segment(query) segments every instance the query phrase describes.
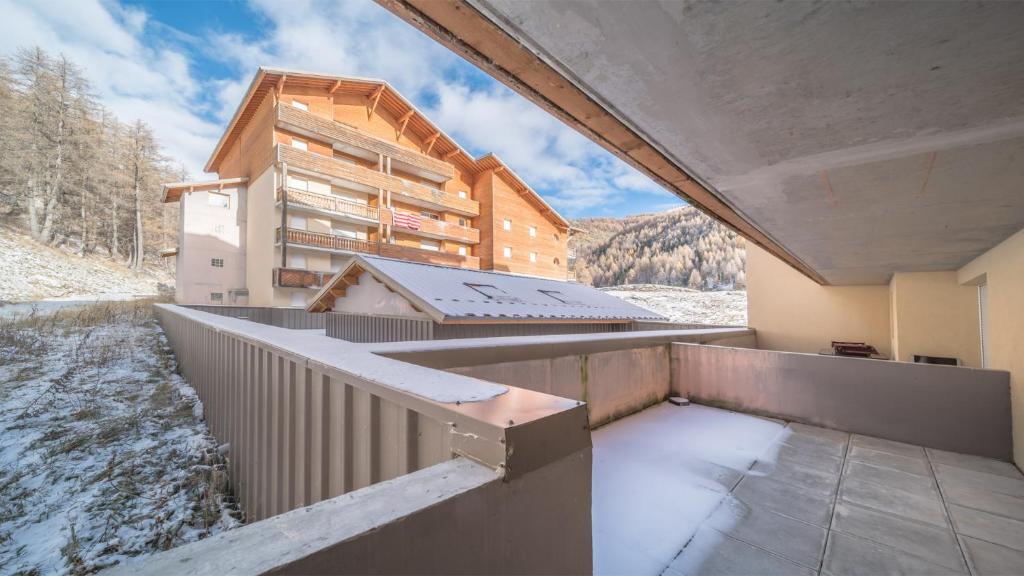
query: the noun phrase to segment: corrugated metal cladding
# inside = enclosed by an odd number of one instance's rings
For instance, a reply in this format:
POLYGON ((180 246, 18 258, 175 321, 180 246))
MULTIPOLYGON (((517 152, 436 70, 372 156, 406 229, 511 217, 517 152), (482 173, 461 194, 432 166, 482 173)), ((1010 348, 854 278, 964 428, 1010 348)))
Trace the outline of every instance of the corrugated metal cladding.
POLYGON ((381 316, 372 316, 336 313, 320 314, 327 317, 326 326, 326 334, 331 337, 359 343, 413 341, 434 339, 434 321, 417 319, 381 316))
POLYGON ((566 334, 576 334, 633 331, 633 325, 628 323, 555 323, 535 324, 523 323, 452 325, 437 324, 430 320, 350 314, 331 312, 326 314, 327 318, 326 332, 328 336, 359 343, 386 342, 515 336, 528 336, 566 334))
POLYGON ((290 329, 323 329, 325 325, 325 319, 323 314, 310 313, 302 309, 294 308, 278 308, 235 306, 205 305, 188 305, 186 307, 214 314, 236 318, 244 319, 263 324, 290 329))

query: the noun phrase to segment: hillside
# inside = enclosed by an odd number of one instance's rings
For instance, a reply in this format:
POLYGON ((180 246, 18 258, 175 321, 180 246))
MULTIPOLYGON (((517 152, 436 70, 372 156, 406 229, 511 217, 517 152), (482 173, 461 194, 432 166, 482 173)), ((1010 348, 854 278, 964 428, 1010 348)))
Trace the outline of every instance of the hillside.
POLYGON ((22 233, 0 224, 0 302, 21 302, 45 299, 65 299, 86 300, 159 294, 158 285, 163 284, 173 288, 173 277, 169 271, 162 268, 162 263, 155 264, 142 273, 138 273, 99 254, 92 254, 81 257, 59 248, 55 248, 38 243, 22 233))
POLYGON ((659 213, 630 216, 621 219, 605 218, 578 219, 571 223, 587 232, 573 237, 569 245, 577 251, 576 272, 578 281, 600 287, 630 284, 656 284, 685 287, 701 290, 723 290, 742 289, 745 285, 745 253, 743 239, 693 208, 687 206, 659 213))

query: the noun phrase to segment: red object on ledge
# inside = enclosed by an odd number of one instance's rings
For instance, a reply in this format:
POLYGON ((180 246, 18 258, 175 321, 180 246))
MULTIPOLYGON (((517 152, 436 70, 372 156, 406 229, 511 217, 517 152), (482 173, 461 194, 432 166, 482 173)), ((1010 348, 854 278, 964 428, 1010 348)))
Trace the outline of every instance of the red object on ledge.
POLYGON ((843 356, 869 358, 880 354, 874 347, 862 342, 852 342, 832 341, 833 354, 837 356, 843 356))

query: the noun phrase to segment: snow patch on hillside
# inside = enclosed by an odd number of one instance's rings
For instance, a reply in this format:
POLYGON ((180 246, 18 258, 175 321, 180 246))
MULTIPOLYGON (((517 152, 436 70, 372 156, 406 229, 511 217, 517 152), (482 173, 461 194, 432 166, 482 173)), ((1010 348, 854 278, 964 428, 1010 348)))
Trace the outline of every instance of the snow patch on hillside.
POLYGON ((173 275, 154 266, 140 274, 101 255, 89 255, 81 257, 64 250, 43 245, 16 231, 0 224, 0 302, 21 302, 48 299, 83 300, 97 300, 156 295, 160 284, 173 286, 173 275))
POLYGON ((23 316, 0 316, 0 455, 0 573, 49 574, 87 574, 104 567, 206 537, 240 524, 242 515, 229 491, 228 467, 204 421, 196 392, 175 371, 175 359, 148 302, 110 302, 23 316))
POLYGON ((745 291, 700 291, 680 287, 646 284, 636 284, 599 288, 607 293, 668 317, 674 322, 730 326, 747 326, 747 300, 745 291))

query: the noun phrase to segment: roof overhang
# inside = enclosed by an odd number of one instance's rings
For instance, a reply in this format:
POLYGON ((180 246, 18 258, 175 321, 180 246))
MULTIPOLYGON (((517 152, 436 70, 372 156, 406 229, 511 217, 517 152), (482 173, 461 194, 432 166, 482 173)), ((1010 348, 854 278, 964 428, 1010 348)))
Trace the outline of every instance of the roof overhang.
POLYGON ((481 68, 677 194, 816 281, 834 284, 882 284, 895 271, 951 270, 959 267, 1024 226, 1024 196, 1019 193, 1024 167, 1024 76, 1019 63, 1024 54, 1024 3, 753 3, 614 2, 520 3, 503 0, 377 0, 380 4, 481 68))
POLYGON ((328 283, 320 289, 306 309, 310 313, 321 313, 333 311, 335 300, 340 297, 345 297, 348 287, 359 284, 359 277, 365 272, 386 287, 389 291, 397 293, 407 300, 417 311, 427 314, 434 322, 443 323, 446 319, 445 315, 425 301, 385 274, 369 261, 357 255, 352 257, 346 265, 334 275, 328 283))
POLYGON ((384 80, 323 74, 297 70, 261 67, 257 72, 238 107, 204 168, 205 172, 216 172, 231 144, 241 133, 266 97, 275 95, 286 84, 299 83, 306 86, 323 88, 331 92, 342 91, 354 92, 365 95, 370 109, 388 109, 397 117, 406 117, 409 130, 416 131, 422 136, 433 141, 431 148, 448 161, 456 164, 467 173, 476 173, 500 167, 501 176, 540 210, 544 216, 557 226, 566 229, 570 227, 569 222, 556 211, 496 156, 491 153, 476 159, 459 145, 454 139, 428 119, 426 115, 384 80))
POLYGON ((171 203, 179 201, 182 194, 198 191, 222 190, 226 188, 236 187, 240 185, 245 185, 248 181, 248 177, 241 177, 239 178, 234 178, 197 182, 187 182, 167 183, 162 186, 161 202, 166 203, 171 203))

